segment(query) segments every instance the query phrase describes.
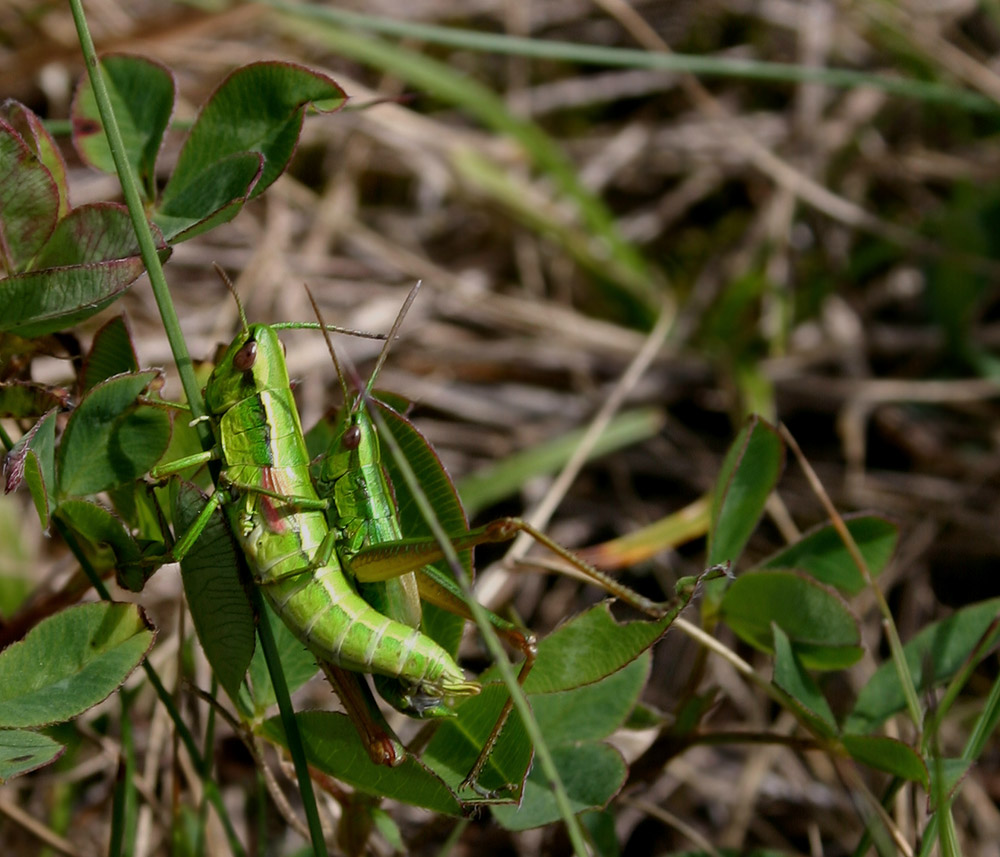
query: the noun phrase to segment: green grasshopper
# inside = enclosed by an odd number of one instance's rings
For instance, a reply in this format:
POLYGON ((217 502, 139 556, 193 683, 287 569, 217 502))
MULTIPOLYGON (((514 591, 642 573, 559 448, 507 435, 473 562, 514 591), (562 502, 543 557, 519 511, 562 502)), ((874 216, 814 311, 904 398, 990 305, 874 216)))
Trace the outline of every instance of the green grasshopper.
MULTIPOLYGON (((272 608, 332 677, 342 670, 383 675, 403 682, 416 693, 437 697, 454 697, 479 693, 479 684, 468 680, 448 652, 415 628, 382 615, 359 595, 345 576, 335 550, 336 533, 329 529, 324 513, 327 502, 317 496, 310 478, 309 460, 280 342, 272 326, 248 323, 240 305, 241 330, 214 369, 205 388, 205 403, 216 440, 214 449, 155 468, 150 475, 155 479, 214 459, 222 463, 219 487, 186 533, 174 544, 173 557, 179 561, 190 550, 215 510, 221 505, 255 579, 272 608)), ((393 764, 397 754, 392 744, 380 745, 381 762, 393 764)))
MULTIPOLYGON (((444 558, 442 548, 432 539, 406 538, 397 513, 396 495, 382 460, 380 440, 368 407, 378 407, 395 434, 403 431, 416 436, 425 447, 430 445, 402 415, 371 397, 375 380, 406 312, 416 295, 419 282, 405 301, 366 385, 353 397, 328 334, 326 340, 343 391, 344 402, 333 431, 333 439, 314 479, 318 496, 329 501, 327 516, 331 529, 339 535, 336 548, 345 571, 356 580, 359 593, 382 613, 414 627, 421 626, 421 599, 466 620, 473 617, 455 578, 431 564, 444 558)), ((501 518, 470 531, 459 503, 458 510, 464 532, 451 536, 456 551, 465 551, 481 544, 509 541, 520 532, 527 533, 579 570, 585 577, 640 610, 658 619, 665 613, 664 605, 655 604, 593 568, 519 518, 501 518)), ((402 677, 375 675, 375 685, 382 697, 400 712, 417 718, 450 716, 453 712, 445 703, 451 691, 425 684, 417 688, 402 677)), ((517 680, 522 686, 536 658, 535 638, 505 619, 486 612, 495 630, 525 657, 517 680)), ((508 701, 463 785, 473 787, 510 713, 512 704, 508 701)), ((372 724, 359 726, 362 736, 376 734, 383 721, 372 724)), ((321 329, 324 325, 318 307, 310 294, 321 329)), ((442 478, 452 487, 442 468, 442 478)))

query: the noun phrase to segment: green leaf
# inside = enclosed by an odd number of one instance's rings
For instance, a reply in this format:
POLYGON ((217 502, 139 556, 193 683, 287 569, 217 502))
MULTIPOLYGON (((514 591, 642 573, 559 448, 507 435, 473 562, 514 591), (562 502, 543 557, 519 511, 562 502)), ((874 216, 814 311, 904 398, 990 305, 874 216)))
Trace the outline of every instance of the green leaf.
POLYGON ((170 416, 161 409, 139 404, 136 400, 160 374, 156 369, 142 372, 120 375, 98 384, 83 399, 68 421, 60 446, 57 460, 60 496, 69 497, 93 494, 137 479, 155 465, 167 447, 170 437, 170 416))
MULTIPOLYGON (((529 674, 525 688, 547 745, 550 749, 565 744, 578 745, 582 742, 602 740, 622 725, 636 705, 649 670, 649 653, 641 653, 598 681, 562 691, 528 691, 534 670, 529 674)), ((505 686, 498 683, 495 668, 481 677, 486 684, 481 694, 462 702, 457 708, 458 717, 441 724, 428 746, 424 759, 451 787, 456 788, 470 771, 495 724, 509 694, 505 686)), ((480 777, 480 786, 511 801, 517 801, 532 759, 532 747, 519 715, 512 713, 480 777)), ((540 651, 535 668, 547 669, 546 663, 559 649, 553 645, 548 652, 540 651)), ((566 647, 563 652, 571 659, 588 657, 566 647)), ((585 634, 589 622, 580 631, 585 634)))
POLYGON ((615 814, 608 810, 593 810, 582 814, 579 819, 585 827, 594 846, 597 857, 620 857, 621 852, 615 827, 615 814))
POLYGON ((105 699, 121 685, 150 649, 156 635, 137 605, 99 602, 69 608, 42 621, 21 640, 0 653, 0 728, 36 727, 71 719, 105 699))
MULTIPOLYGON (((33 270, 91 264, 131 258, 140 255, 133 227, 126 208, 121 204, 105 202, 77 207, 60 221, 40 251, 32 266, 33 270)), ((164 247, 161 239, 159 246, 164 247)))
MULTIPOLYGON (((441 722, 422 758, 452 789, 457 789, 474 765, 509 696, 507 688, 499 683, 493 682, 485 685, 480 694, 467 700, 458 709, 458 717, 441 722)), ((521 719, 511 714, 497 744, 488 759, 479 780, 481 787, 489 791, 498 793, 503 800, 518 801, 533 757, 533 749, 521 719)))
POLYGON ((762 651, 771 652, 773 644, 772 623, 776 624, 788 637, 803 665, 812 669, 842 669, 858 660, 863 654, 860 644, 860 632, 855 618, 842 598, 833 590, 804 575, 790 571, 766 571, 744 574, 734 581, 724 595, 721 606, 721 616, 741 638, 762 651))
MULTIPOLYGON (((832 525, 826 524, 813 530, 794 543, 768 558, 755 569, 799 569, 807 572, 818 581, 833 586, 847 595, 855 595, 866 586, 863 576, 852 560, 841 538, 832 525)), ((844 519, 848 529, 855 541, 873 577, 882 571, 894 552, 898 538, 898 527, 887 519, 871 515, 844 519)))
MULTIPOLYGON (((100 59, 103 75, 119 129, 124 143, 126 160, 137 178, 147 200, 152 200, 155 190, 155 164, 173 109, 176 85, 169 69, 145 57, 110 53, 100 59)), ((89 77, 84 76, 76 92, 71 109, 73 141, 82 159, 92 166, 112 174, 117 171, 109 148, 89 77)))
POLYGON ((844 735, 841 740, 845 748, 852 758, 861 764, 889 773, 907 780, 918 782, 926 789, 929 784, 928 771, 920 755, 912 748, 897 739, 877 736, 844 735))
POLYGON ((23 481, 27 483, 44 530, 48 530, 51 510, 54 504, 55 479, 54 475, 56 410, 54 409, 42 417, 18 442, 7 455, 4 462, 5 484, 5 493, 12 491, 23 481))
POLYGON ((53 230, 57 221, 60 205, 59 189, 50 171, 19 135, 12 126, 0 119, 0 267, 10 275, 24 271, 53 230))
MULTIPOLYGON (((125 207, 111 202, 78 207, 59 222, 36 258, 31 272, 18 274, 0 281, 0 330, 13 331, 26 338, 67 328, 95 314, 116 299, 144 270, 138 251, 132 225, 125 207)), ((160 257, 165 259, 169 251, 164 248, 160 257)))
POLYGON ((55 515, 89 543, 99 548, 108 547, 113 552, 120 582, 127 590, 140 591, 148 574, 134 568, 142 556, 140 548, 122 522, 108 510, 92 502, 83 500, 64 500, 55 511, 55 515))
POLYGON ((80 323, 103 309, 119 297, 145 270, 138 257, 64 269, 59 268, 17 275, 0 281, 0 331, 12 331, 24 337, 33 337, 68 329, 80 323))
MULTIPOLYGON (((242 558, 221 509, 217 509, 209 518, 201 534, 181 563, 182 583, 194 626, 213 671, 232 700, 236 701, 254 650, 255 626, 252 608, 246 592, 240 570, 242 558)), ((188 531, 207 502, 205 496, 196 488, 188 483, 180 483, 174 508, 175 528, 179 538, 188 531)))
MULTIPOLYGON (((996 621, 1000 606, 1000 597, 962 608, 947 618, 926 627, 902 648, 918 694, 925 693, 932 688, 948 681, 964 664, 986 634, 995 641, 1000 634, 996 621)), ((886 719, 905 708, 905 699, 894 663, 886 662, 880 666, 861 690, 854 708, 843 725, 846 732, 862 734, 870 732, 879 727, 886 719)))
POLYGON ((537 661, 525 684, 525 691, 531 693, 552 693, 571 689, 597 681, 617 671, 637 657, 663 636, 686 603, 686 599, 670 610, 664 618, 654 621, 639 620, 620 624, 612 617, 607 602, 594 606, 555 630, 539 643, 537 661))
POLYGON ((1 730, 0 735, 0 784, 6 783, 9 779, 40 768, 56 760, 65 751, 65 747, 43 734, 31 731, 15 730, 1 730))
POLYGON ((199 176, 211 181, 211 168, 237 153, 256 152, 264 157, 263 172, 250 196, 256 196, 268 187, 285 169, 297 143, 306 107, 311 103, 329 110, 339 109, 347 99, 340 87, 329 77, 291 63, 261 62, 240 68, 227 77, 203 107, 182 149, 174 172, 163 193, 162 209, 169 212, 173 200, 199 176))
MULTIPOLYGON (((316 674, 318 668, 315 657, 294 635, 264 600, 263 607, 268 612, 271 627, 285 679, 290 693, 297 689, 316 674)), ((261 713, 274 704, 276 700, 269 673, 261 647, 256 647, 249 668, 253 704, 257 713, 261 713)))
POLYGON ((832 737, 836 731, 836 720, 824 696, 799 659, 788 637, 776 623, 772 623, 775 658, 773 681, 775 685, 792 697, 800 707, 800 712, 814 732, 824 737, 832 737))
POLYGON ((629 664, 600 681, 571 690, 557 693, 533 694, 531 700, 535 716, 550 747, 604 739, 622 726, 635 707, 649 674, 651 661, 650 653, 646 651, 629 664))
MULTIPOLYGON (((408 419, 392 408, 376 400, 374 403, 417 477, 442 527, 449 535, 459 535, 468 531, 468 523, 454 484, 432 446, 408 419)), ((433 539, 433 534, 418 507, 396 463, 390 455, 382 455, 383 463, 394 491, 401 530, 405 537, 433 539)), ((423 603, 422 631, 453 655, 457 651, 465 623, 464 619, 432 604, 423 603)), ((474 571, 472 550, 459 552, 459 558, 471 581, 474 571)), ((432 564, 442 576, 454 580, 454 574, 446 563, 432 564)))
POLYGON ((184 241, 230 220, 238 214, 262 175, 264 167, 263 156, 255 152, 242 152, 230 155, 206 167, 183 186, 172 185, 169 197, 165 197, 162 206, 153 213, 153 221, 163 232, 166 239, 174 243, 184 241))
MULTIPOLYGON (((460 815, 461 806, 455 796, 442 781, 411 755, 396 767, 377 766, 372 763, 347 715, 331 712, 312 711, 295 714, 309 763, 321 771, 367 794, 389 798, 449 815, 460 815)), ((261 724, 259 734, 271 741, 287 747, 279 718, 274 717, 261 724)))
MULTIPOLYGON (((767 499, 775 485, 784 463, 784 447, 775 429, 757 416, 752 416, 729 449, 717 479, 712 508, 707 566, 713 566, 728 563, 735 565, 758 522, 767 499)), ((712 612, 717 609, 726 581, 721 580, 705 584, 705 610, 712 612)))
POLYGON ((139 368, 127 322, 124 316, 119 316, 109 320, 94 336, 90 350, 84 360, 80 375, 80 387, 83 392, 87 392, 100 382, 119 374, 137 372, 139 368))
POLYGON ((61 388, 52 388, 28 381, 14 380, 0 383, 0 417, 19 419, 37 419, 51 409, 61 410, 67 407, 69 400, 69 392, 61 388))
POLYGON ((68 188, 65 162, 59 148, 39 117, 29 109, 12 98, 0 105, 0 117, 9 124, 52 176, 57 188, 59 197, 58 218, 64 217, 69 212, 68 188))
MULTIPOLYGON (((627 767, 619 752, 605 743, 586 743, 578 747, 565 746, 552 749, 553 761, 565 788, 574 813, 605 806, 618 792, 624 784, 627 773, 627 767)), ((551 788, 537 765, 527 778, 520 807, 496 806, 491 811, 499 823, 509 830, 527 830, 555 822, 562 817, 551 788)))

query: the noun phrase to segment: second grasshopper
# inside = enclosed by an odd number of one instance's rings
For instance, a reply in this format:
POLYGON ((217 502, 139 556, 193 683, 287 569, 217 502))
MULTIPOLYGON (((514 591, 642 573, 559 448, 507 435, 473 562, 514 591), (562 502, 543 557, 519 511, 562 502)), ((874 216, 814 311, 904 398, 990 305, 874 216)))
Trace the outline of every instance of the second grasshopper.
MULTIPOLYGON (((374 384, 405 314, 416 294, 416 286, 407 298, 367 382, 352 395, 340 362, 327 334, 327 342, 344 395, 344 404, 335 423, 331 442, 314 478, 318 496, 328 501, 327 516, 331 531, 337 534, 337 552, 346 573, 354 578, 360 594, 381 613, 416 628, 421 626, 424 602, 468 621, 473 617, 454 575, 433 565, 444 558, 442 547, 433 538, 405 533, 400 519, 396 491, 383 461, 380 438, 369 409, 378 407, 382 422, 396 434, 407 436, 409 449, 416 449, 436 470, 437 512, 448 518, 452 531, 449 537, 456 552, 468 551, 478 545, 509 541, 522 531, 566 561, 590 581, 651 617, 660 618, 666 612, 665 605, 653 602, 597 570, 519 518, 502 518, 470 530, 455 489, 429 444, 402 415, 373 396, 374 384)), ((381 696, 401 713, 420 718, 452 716, 448 690, 415 685, 401 676, 374 675, 374 682, 381 696)), ((339 692, 362 737, 380 736, 372 758, 386 742, 384 734, 388 729, 358 675, 341 675, 339 692), (347 699, 364 699, 363 704, 351 706, 347 699)), ((522 686, 535 661, 535 637, 493 613, 486 612, 495 631, 524 657, 517 680, 522 686)), ((476 789, 479 777, 511 711, 511 703, 508 699, 463 786, 476 789)), ((313 307, 322 328, 324 322, 314 300, 313 307)))

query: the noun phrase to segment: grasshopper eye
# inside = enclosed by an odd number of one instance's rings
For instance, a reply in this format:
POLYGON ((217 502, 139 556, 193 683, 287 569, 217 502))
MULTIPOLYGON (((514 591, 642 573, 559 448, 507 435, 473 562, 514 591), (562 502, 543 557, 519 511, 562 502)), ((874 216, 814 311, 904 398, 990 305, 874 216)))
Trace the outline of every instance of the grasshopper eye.
POLYGON ((244 344, 235 354, 233 360, 233 364, 236 369, 243 372, 247 371, 253 367, 255 363, 257 355, 257 348, 256 341, 252 339, 244 344))
POLYGON ((359 447, 361 440, 361 431, 358 425, 353 425, 346 430, 342 438, 342 447, 348 450, 353 450, 359 447))

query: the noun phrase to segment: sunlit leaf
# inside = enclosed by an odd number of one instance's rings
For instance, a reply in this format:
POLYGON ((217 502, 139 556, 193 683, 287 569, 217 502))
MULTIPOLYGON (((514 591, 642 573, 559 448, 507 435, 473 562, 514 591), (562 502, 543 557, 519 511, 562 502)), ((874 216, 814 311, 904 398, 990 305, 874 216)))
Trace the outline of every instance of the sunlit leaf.
POLYGON ((328 111, 341 107, 347 97, 330 77, 290 63, 264 62, 249 65, 234 71, 218 88, 203 107, 181 151, 174 171, 163 193, 162 205, 163 211, 171 211, 175 200, 183 193, 187 194, 197 176, 210 177, 212 167, 239 153, 259 153, 264 159, 263 173, 250 194, 256 196, 269 186, 285 168, 297 143, 306 107, 311 103, 328 111))
POLYGON ((58 451, 57 464, 60 496, 68 497, 92 494, 135 480, 150 470, 162 456, 170 437, 170 416, 161 409, 140 404, 137 399, 160 374, 154 369, 142 372, 120 375, 98 384, 85 396, 69 419, 58 451))
POLYGON ((74 717, 98 703, 115 691, 142 660, 153 643, 154 633, 138 605, 97 602, 69 608, 42 621, 21 640, 0 653, 0 728, 47 725, 74 717))
MULTIPOLYGON (((124 145, 126 159, 148 200, 152 198, 155 188, 154 177, 155 163, 173 110, 175 87, 172 73, 165 67, 145 57, 119 54, 101 56, 100 62, 106 87, 124 145)), ((76 92, 71 109, 73 141, 83 160, 93 166, 106 172, 115 173, 116 167, 109 148, 89 76, 83 76, 76 92)))

